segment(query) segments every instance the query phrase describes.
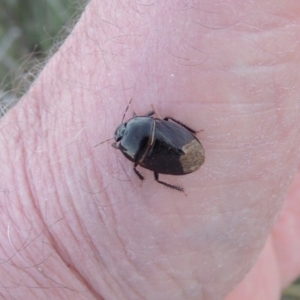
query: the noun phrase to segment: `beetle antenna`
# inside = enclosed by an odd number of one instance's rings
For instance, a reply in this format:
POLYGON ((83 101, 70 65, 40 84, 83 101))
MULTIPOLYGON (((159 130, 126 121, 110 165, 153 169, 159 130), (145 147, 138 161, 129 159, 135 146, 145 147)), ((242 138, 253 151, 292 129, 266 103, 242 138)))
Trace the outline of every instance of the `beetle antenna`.
POLYGON ((94 146, 94 148, 106 142, 114 139, 115 138, 112 138, 108 139, 99 143, 94 146))
MULTIPOLYGON (((132 97, 128 105, 127 106, 127 107, 123 115, 121 123, 123 123, 125 117, 129 107, 133 99, 132 97)), ((115 138, 111 138, 109 139, 108 139, 95 145, 94 148, 106 142, 114 139, 115 138)))
POLYGON ((131 103, 133 99, 132 97, 123 115, 123 117, 121 123, 123 123, 125 116, 131 103))

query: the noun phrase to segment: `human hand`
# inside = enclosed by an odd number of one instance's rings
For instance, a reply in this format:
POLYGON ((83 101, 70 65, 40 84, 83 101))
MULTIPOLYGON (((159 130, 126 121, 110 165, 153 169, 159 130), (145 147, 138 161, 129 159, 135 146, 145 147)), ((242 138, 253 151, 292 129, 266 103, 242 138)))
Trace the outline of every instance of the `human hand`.
POLYGON ((299 37, 298 4, 292 1, 270 4, 257 1, 253 2, 222 4, 210 2, 190 5, 181 1, 165 2, 157 1, 142 5, 136 2, 104 1, 92 0, 73 31, 17 106, 1 120, 1 153, 3 178, 0 182, 2 214, 1 248, 2 266, 0 275, 4 297, 22 298, 24 293, 38 299, 91 299, 220 299, 236 288, 226 299, 276 299, 282 286, 288 283, 299 273, 298 212, 299 175, 295 176, 299 161, 298 41, 299 37), (206 151, 206 161, 199 171, 185 176, 161 176, 167 181, 184 187, 188 197, 155 183, 151 172, 139 169, 146 179, 142 186, 132 171, 132 164, 107 143, 95 148, 95 144, 113 136, 130 98, 134 98, 128 113, 142 114, 150 110, 152 104, 161 116, 170 115, 198 130, 205 129, 198 136, 206 151), (279 220, 271 231, 285 199, 293 177, 294 182, 279 220))

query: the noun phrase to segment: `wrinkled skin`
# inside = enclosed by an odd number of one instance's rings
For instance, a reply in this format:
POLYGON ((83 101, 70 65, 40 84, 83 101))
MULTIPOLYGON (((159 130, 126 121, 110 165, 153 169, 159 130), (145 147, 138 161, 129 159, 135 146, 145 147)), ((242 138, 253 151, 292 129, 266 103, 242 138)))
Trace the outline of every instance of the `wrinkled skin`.
POLYGON ((278 299, 282 288, 296 278, 300 269, 300 226, 299 153, 300 133, 299 108, 300 2, 296 1, 162 1, 156 0, 139 2, 133 1, 91 0, 72 32, 19 103, 0 122, 1 192, 1 247, 0 290, 2 299, 23 299, 25 294, 31 299, 225 299, 278 299), (108 142, 94 148, 97 143, 112 137, 131 98, 134 98, 125 118, 131 118, 133 109, 139 116, 154 108, 160 116, 173 116, 199 131, 198 136, 205 149, 206 161, 199 171, 185 176, 160 176, 164 181, 184 187, 188 196, 155 183, 152 172, 139 168, 146 179, 142 185, 133 172, 131 163, 108 142))

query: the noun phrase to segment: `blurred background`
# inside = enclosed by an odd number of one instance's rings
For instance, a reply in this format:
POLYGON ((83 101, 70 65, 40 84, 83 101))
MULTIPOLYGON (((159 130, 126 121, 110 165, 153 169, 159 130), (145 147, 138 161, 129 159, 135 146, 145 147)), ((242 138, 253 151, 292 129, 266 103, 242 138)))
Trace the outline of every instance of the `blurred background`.
MULTIPOLYGON (((85 4, 85 0, 0 0, 0 106, 0 117, 12 107, 27 89, 40 70, 45 61, 55 50, 70 31, 83 10, 85 4)), ((300 300, 300 280, 299 280, 284 290, 281 300, 300 300)))
POLYGON ((61 39, 65 37, 82 11, 85 3, 86 2, 82 0, 0 0, 0 117, 8 110, 27 89, 48 56, 51 48, 54 52, 54 46, 59 44, 61 39))

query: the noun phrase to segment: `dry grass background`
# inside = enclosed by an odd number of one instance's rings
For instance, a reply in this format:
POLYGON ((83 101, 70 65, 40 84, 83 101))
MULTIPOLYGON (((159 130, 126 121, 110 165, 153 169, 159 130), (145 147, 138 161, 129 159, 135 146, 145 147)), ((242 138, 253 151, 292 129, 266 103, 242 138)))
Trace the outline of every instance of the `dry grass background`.
POLYGON ((85 0, 0 0, 0 116, 2 115, 17 102, 17 100, 27 89, 41 68, 51 49, 59 44, 58 37, 64 37, 82 9, 85 0))
MULTIPOLYGON (((37 74, 53 48, 60 43, 60 39, 64 37, 82 10, 85 0, 1 0, 0 7, 0 116, 4 114, 12 107, 26 90, 37 74)), ((283 292, 281 300, 300 300, 300 279, 290 286, 283 292)))

